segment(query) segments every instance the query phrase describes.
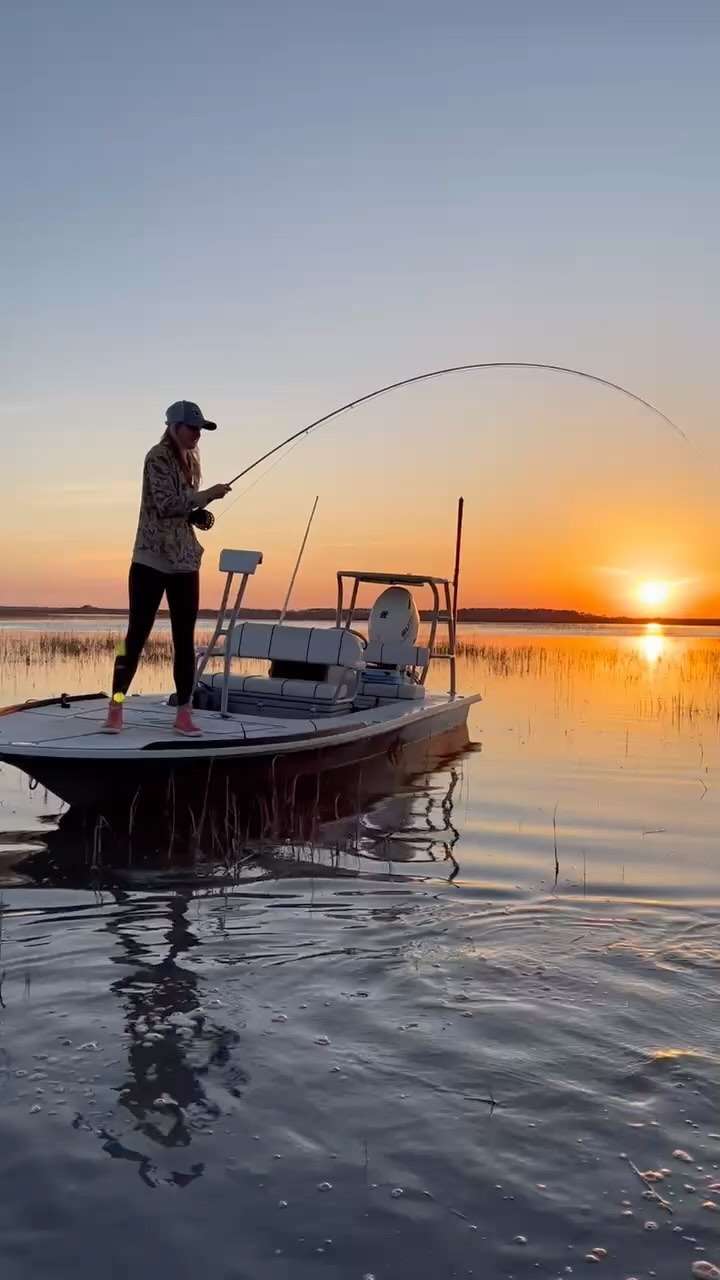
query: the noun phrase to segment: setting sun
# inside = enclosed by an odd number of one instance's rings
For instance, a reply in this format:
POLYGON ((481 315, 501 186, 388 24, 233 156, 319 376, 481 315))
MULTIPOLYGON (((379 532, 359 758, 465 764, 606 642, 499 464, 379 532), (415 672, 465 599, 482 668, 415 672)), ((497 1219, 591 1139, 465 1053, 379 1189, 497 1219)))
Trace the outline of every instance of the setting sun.
POLYGON ((640 602, 647 606, 656 607, 666 603, 670 592, 670 587, 668 583, 654 581, 641 584, 637 591, 637 595, 640 602))

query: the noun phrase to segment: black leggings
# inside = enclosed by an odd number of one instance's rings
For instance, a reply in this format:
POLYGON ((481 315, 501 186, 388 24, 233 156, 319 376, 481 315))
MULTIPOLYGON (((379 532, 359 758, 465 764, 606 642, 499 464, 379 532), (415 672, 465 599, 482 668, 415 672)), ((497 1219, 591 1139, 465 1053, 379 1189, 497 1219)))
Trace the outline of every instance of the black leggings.
POLYGON ((125 642, 116 658, 113 680, 113 694, 118 692, 126 694, 136 671, 141 654, 152 628, 164 593, 166 593, 170 613, 174 654, 174 676, 179 706, 187 704, 191 701, 195 675, 194 633, 199 604, 199 572, 187 572, 166 574, 133 561, 129 574, 129 622, 125 642))

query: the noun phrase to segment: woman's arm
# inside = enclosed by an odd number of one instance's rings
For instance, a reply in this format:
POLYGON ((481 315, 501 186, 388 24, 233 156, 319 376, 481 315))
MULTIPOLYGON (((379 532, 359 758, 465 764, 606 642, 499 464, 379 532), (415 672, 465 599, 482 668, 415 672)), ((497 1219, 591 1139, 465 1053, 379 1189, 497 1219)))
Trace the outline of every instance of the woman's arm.
POLYGON ((177 469, 168 450, 147 455, 145 466, 145 476, 154 505, 160 518, 164 519, 188 515, 197 505, 198 494, 181 479, 179 493, 177 487, 177 469))
POLYGON ((195 491, 181 476, 179 493, 177 487, 178 474, 173 460, 170 454, 163 453, 148 457, 146 461, 146 475, 149 487, 157 513, 162 519, 182 517, 190 514, 192 510, 205 507, 219 495, 214 491, 221 486, 215 486, 203 491, 195 491))
POLYGON ((193 510, 204 507, 229 492, 229 487, 224 485, 216 485, 201 491, 196 491, 181 478, 180 483, 180 492, 177 491, 177 471, 171 455, 167 451, 149 456, 146 460, 146 476, 155 507, 161 519, 188 516, 193 510))

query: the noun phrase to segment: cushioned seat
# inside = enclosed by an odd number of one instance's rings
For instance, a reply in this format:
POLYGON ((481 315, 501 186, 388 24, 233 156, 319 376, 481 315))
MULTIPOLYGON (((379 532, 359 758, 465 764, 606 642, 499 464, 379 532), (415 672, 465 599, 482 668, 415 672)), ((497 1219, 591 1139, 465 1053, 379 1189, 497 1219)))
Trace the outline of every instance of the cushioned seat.
POLYGON ((364 665, 364 656, 360 640, 348 631, 338 628, 298 627, 281 624, 245 622, 235 626, 228 640, 231 654, 239 658, 249 658, 319 664, 327 667, 356 668, 364 665))
POLYGON ((403 643, 388 643, 370 642, 364 651, 363 656, 366 663, 373 663, 381 665, 404 667, 426 667, 429 663, 429 648, 403 643))
POLYGON ((392 700, 421 700, 424 696, 424 686, 410 680, 404 672, 405 668, 417 667, 426 668, 430 662, 429 648, 405 643, 388 643, 370 642, 364 651, 366 669, 361 673, 359 694, 363 701, 371 699, 374 706, 392 700))
MULTIPOLYGON (((293 679, 283 679, 258 675, 231 675, 228 679, 228 687, 231 694, 236 693, 253 694, 264 698, 283 699, 299 699, 316 702, 350 701, 349 681, 342 682, 340 688, 335 684, 329 682, 293 679)), ((222 688, 223 680, 222 672, 203 678, 203 686, 218 690, 222 688)))
POLYGON ((296 627, 278 623, 244 622, 233 627, 226 640, 225 658, 227 674, 216 674, 203 680, 201 696, 218 701, 222 711, 247 709, 249 704, 279 713, 285 708, 290 715, 302 709, 310 713, 336 714, 350 709, 359 684, 359 673, 364 667, 361 643, 357 637, 340 628, 296 627), (228 669, 233 657, 240 659, 263 660, 269 662, 269 673, 264 675, 231 675, 228 669))
POLYGON ((364 698, 371 698, 377 701, 382 701, 398 699, 419 700, 424 697, 424 686, 414 683, 402 683, 396 684, 376 682, 372 680, 366 680, 362 678, 360 685, 359 694, 364 698))

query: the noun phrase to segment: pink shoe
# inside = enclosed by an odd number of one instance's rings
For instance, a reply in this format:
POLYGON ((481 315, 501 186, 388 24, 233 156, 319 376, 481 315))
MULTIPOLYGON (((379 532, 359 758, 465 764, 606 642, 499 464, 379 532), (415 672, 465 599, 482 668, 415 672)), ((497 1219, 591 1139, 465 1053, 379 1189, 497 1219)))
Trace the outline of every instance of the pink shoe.
POLYGON ((178 709, 173 727, 174 732, 183 736, 192 737, 202 736, 203 730, 195 724, 190 706, 183 706, 178 709))
POLYGON ((111 702, 108 711, 107 717, 101 731, 105 733, 117 734, 121 732, 123 728, 123 708, 121 703, 111 702))

